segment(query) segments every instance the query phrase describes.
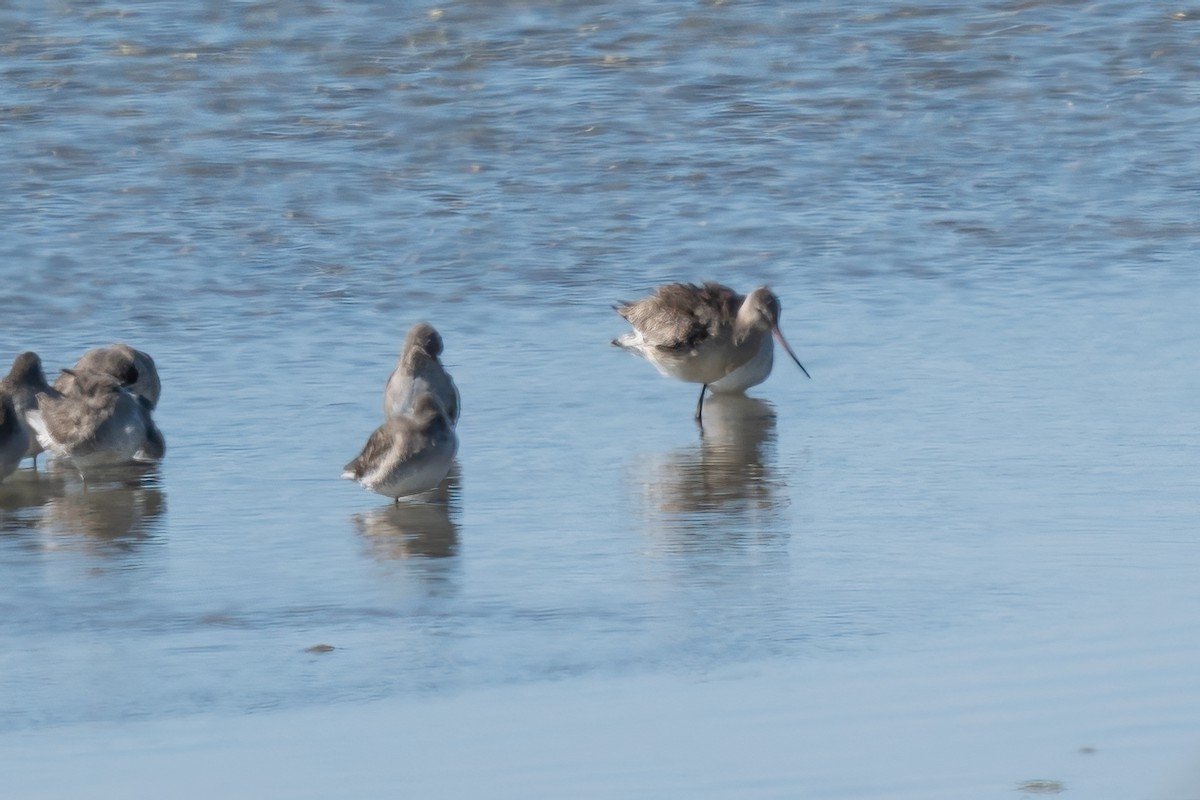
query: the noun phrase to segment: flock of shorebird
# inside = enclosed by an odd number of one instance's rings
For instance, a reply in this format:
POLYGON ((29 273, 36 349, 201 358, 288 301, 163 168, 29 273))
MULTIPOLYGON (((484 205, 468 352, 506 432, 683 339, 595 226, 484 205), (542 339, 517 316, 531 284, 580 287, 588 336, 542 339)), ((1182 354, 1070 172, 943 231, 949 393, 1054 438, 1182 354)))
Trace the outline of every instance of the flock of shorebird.
MULTIPOLYGON (((0 481, 13 472, 23 458, 46 451, 73 464, 81 474, 96 466, 162 459, 166 442, 151 417, 162 388, 152 357, 123 343, 90 350, 49 384, 37 354, 25 351, 16 358, 9 374, 0 381, 0 481)), ((658 286, 652 295, 613 307, 633 328, 611 343, 647 359, 664 375, 702 386, 694 417, 701 425, 705 392, 739 393, 766 380, 773 366, 773 342, 776 338, 807 377, 807 372, 779 330, 780 301, 769 289, 760 286, 744 297, 726 286, 710 282, 700 285, 675 283, 658 286)), ((456 428, 461 409, 459 390, 441 362, 442 338, 432 325, 421 321, 408 330, 398 362, 386 384, 383 401, 384 421, 369 437, 360 454, 343 468, 342 477, 395 500, 435 489, 448 474, 458 447, 456 428)))

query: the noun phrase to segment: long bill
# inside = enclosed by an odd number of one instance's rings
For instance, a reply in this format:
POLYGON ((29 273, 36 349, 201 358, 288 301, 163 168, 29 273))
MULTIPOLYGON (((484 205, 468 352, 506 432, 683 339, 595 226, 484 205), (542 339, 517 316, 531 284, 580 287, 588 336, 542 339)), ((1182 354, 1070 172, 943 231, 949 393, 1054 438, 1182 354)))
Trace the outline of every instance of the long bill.
POLYGON ((805 368, 801 363, 777 326, 772 327, 772 332, 777 341, 781 344, 788 354, 806 376, 811 379, 811 377, 805 368))

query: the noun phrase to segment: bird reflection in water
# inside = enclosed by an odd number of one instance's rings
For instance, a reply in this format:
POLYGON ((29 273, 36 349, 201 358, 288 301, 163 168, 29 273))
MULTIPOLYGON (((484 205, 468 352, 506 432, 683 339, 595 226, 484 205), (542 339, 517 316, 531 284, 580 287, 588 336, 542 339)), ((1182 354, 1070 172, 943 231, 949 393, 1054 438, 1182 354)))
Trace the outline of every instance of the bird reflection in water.
POLYGON ((159 468, 157 464, 126 465, 89 473, 86 485, 72 466, 53 463, 43 470, 21 470, 0 486, 0 519, 5 532, 36 531, 42 535, 42 546, 48 549, 68 548, 78 544, 82 536, 85 547, 107 550, 129 550, 158 534, 166 507, 165 495, 159 486, 159 468))
POLYGON ((709 544, 726 544, 782 528, 777 514, 787 501, 782 482, 773 472, 776 414, 769 403, 756 398, 717 394, 705 402, 705 423, 699 443, 642 462, 643 504, 652 529, 667 534, 696 534, 709 544), (725 538, 715 541, 716 533, 725 538))
POLYGON ((429 499, 421 501, 403 501, 378 507, 369 511, 352 515, 352 522, 368 544, 373 555, 380 560, 393 560, 415 558, 442 558, 457 555, 459 542, 458 527, 451 515, 456 515, 461 484, 460 472, 456 462, 448 475, 429 499))

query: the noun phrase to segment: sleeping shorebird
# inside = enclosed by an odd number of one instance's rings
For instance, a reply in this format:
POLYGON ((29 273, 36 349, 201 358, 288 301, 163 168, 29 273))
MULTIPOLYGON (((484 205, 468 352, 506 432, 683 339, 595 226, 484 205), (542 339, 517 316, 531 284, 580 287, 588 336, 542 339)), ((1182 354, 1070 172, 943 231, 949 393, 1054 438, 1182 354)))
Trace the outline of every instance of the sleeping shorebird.
POLYGON ((388 419, 371 434, 360 454, 345 466, 341 477, 359 482, 363 487, 394 499, 423 492, 437 487, 449 472, 458 444, 457 436, 441 403, 431 392, 423 392, 414 401, 411 412, 388 419))
MULTIPOLYGON (((114 377, 151 412, 157 406, 161 393, 161 383, 155 363, 150 355, 123 343, 117 343, 107 347, 95 348, 84 353, 74 365, 73 371, 89 371, 102 373, 114 377)), ((64 371, 54 382, 54 387, 64 393, 68 393, 74 381, 72 373, 64 371)))
POLYGON ((443 349, 443 341, 436 329, 428 322, 419 322, 412 326, 405 337, 398 363, 386 385, 383 404, 385 418, 393 418, 410 412, 417 397, 424 392, 431 392, 442 404, 452 427, 456 425, 460 415, 460 397, 457 387, 439 359, 443 349))
POLYGON ((705 391, 738 394, 766 380, 773 366, 773 337, 778 340, 806 376, 810 377, 779 330, 780 306, 778 298, 766 287, 758 287, 745 297, 720 284, 707 282, 701 286, 682 283, 665 284, 656 288, 655 293, 636 301, 615 306, 615 310, 633 326, 633 330, 615 339, 612 343, 646 358, 664 375, 703 385, 694 414, 697 422, 701 422, 705 391))
POLYGON ((6 392, 11 398, 18 418, 26 433, 28 445, 25 455, 33 457, 35 469, 37 456, 44 449, 31 422, 38 409, 38 396, 43 394, 58 398, 59 393, 49 385, 45 377, 40 357, 34 352, 26 351, 16 357, 8 375, 0 380, 0 391, 6 392))
POLYGON ((38 393, 37 408, 30 416, 30 421, 43 448, 61 457, 69 459, 80 472, 92 467, 128 463, 144 448, 153 447, 148 441, 150 437, 149 412, 134 396, 123 388, 120 379, 100 372, 64 370, 72 377, 70 393, 38 393))
POLYGON ((165 439, 149 413, 157 406, 161 393, 161 382, 154 360, 148 353, 135 349, 124 343, 116 343, 110 346, 90 349, 82 355, 71 370, 64 370, 54 381, 53 387, 63 394, 72 394, 75 387, 76 375, 83 372, 90 372, 108 375, 116 379, 120 385, 136 399, 143 410, 143 421, 146 428, 145 441, 134 455, 133 460, 143 462, 163 460, 165 453, 165 439))
POLYGON ((0 388, 0 481, 2 481, 16 470, 21 460, 26 456, 29 445, 29 435, 17 411, 10 395, 0 388))

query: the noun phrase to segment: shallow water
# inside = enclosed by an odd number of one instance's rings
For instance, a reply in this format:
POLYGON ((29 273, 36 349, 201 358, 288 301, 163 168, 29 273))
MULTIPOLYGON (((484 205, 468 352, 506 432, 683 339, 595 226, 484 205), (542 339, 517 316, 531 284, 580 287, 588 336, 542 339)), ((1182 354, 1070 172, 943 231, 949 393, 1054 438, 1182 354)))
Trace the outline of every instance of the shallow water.
MULTIPOLYGON (((568 687, 621 687, 624 679, 691 683, 729 670, 748 707, 760 710, 781 682, 741 676, 774 669, 846 703, 819 719, 828 741, 845 747, 820 780, 800 770, 759 785, 753 761, 730 764, 728 779, 743 797, 811 786, 842 796, 924 796, 887 738, 856 743, 855 730, 877 723, 931 747, 1004 717, 1012 772, 954 772, 949 786, 1011 795, 1020 781, 1065 776, 1085 745, 1102 765, 1158 770, 1166 752, 1185 764, 1200 744, 1194 728, 1200 470, 1195 350, 1200 151, 1196 149, 1199 18, 1187 11, 1111 2, 954 4, 466 3, 462 4, 269 3, 0 8, 0 270, 4 352, 35 349, 53 370, 93 346, 123 339, 154 354, 165 387, 156 418, 169 444, 162 467, 83 486, 70 471, 23 468, 0 487, 0 749, 34 733, 87 749, 86 726, 303 709, 499 692, 535 717, 568 687), (814 379, 783 360, 750 400, 711 402, 703 437, 690 420, 696 392, 607 345, 624 325, 609 306, 674 279, 772 285, 784 303, 783 329, 814 379), (444 505, 396 507, 336 477, 379 421, 382 390, 407 326, 423 317, 438 326, 464 405, 457 472, 444 505), (1024 728, 1039 730, 1040 758, 1014 740, 1024 728), (853 772, 850 755, 879 765, 869 782, 853 772)), ((756 710, 755 729, 807 741, 804 714, 756 710)), ((584 792, 629 788, 588 771, 562 783, 584 792)), ((647 692, 640 715, 672 714, 671 693, 647 692)), ((649 770, 637 784, 651 794, 681 788, 649 770)))

